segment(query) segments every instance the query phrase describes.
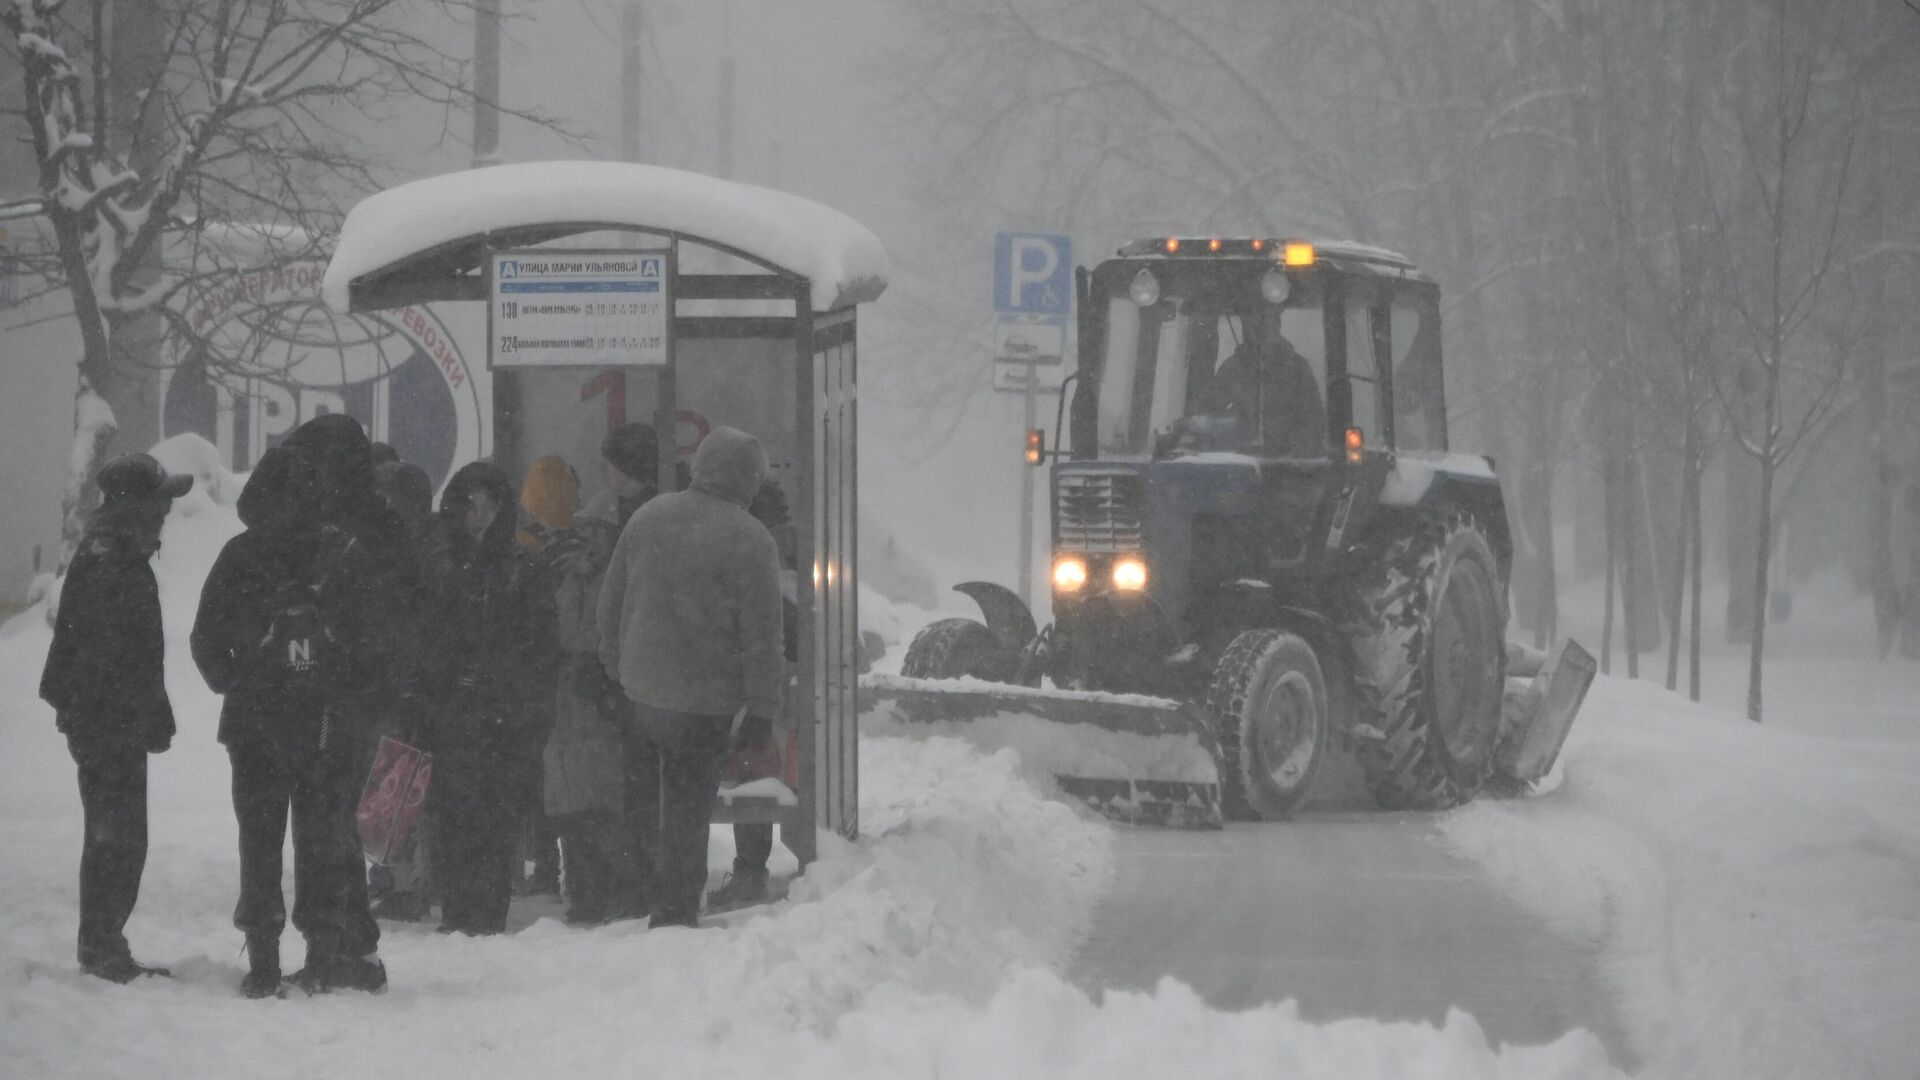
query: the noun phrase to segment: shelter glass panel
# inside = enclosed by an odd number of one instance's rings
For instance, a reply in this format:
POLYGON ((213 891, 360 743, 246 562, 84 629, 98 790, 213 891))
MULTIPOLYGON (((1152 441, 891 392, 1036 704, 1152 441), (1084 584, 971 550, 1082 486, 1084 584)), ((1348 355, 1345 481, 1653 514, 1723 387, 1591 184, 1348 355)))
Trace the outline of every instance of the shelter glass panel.
POLYGON ((808 663, 814 711, 812 736, 818 771, 815 791, 817 823, 849 837, 857 831, 857 692, 859 633, 856 573, 857 539, 855 348, 851 331, 852 312, 819 317, 814 336, 826 342, 813 355, 813 483, 811 515, 812 656, 802 658, 808 663), (845 320, 845 336, 834 332, 845 320))

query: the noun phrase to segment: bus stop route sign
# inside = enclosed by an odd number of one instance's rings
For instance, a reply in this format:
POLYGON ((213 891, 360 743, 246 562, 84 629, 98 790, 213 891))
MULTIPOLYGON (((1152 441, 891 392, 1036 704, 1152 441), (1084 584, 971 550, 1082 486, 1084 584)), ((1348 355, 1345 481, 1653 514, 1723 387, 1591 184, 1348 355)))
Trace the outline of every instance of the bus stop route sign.
POLYGON ((1063 317, 1071 313, 1072 291, 1071 240, 1066 235, 998 233, 995 242, 994 279, 994 309, 997 313, 1063 317))
POLYGON ((496 252, 491 261, 488 344, 491 368, 625 367, 662 366, 668 362, 672 262, 670 252, 542 249, 496 252))

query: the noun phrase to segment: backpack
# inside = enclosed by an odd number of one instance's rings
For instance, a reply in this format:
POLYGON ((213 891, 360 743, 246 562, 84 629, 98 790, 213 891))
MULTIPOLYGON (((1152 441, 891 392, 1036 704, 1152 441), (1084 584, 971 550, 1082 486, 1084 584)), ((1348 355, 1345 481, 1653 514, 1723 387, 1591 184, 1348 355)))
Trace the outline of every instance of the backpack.
POLYGON ((265 608, 265 630, 256 645, 248 668, 255 684, 284 693, 317 695, 326 687, 339 666, 339 644, 324 613, 319 591, 312 583, 296 582, 283 585, 270 597, 265 608))
POLYGON ((286 576, 268 594, 262 606, 261 633, 242 663, 246 680, 259 688, 278 694, 317 697, 342 684, 348 675, 348 639, 341 629, 331 583, 356 541, 331 529, 325 534, 314 558, 305 567, 285 566, 286 576))

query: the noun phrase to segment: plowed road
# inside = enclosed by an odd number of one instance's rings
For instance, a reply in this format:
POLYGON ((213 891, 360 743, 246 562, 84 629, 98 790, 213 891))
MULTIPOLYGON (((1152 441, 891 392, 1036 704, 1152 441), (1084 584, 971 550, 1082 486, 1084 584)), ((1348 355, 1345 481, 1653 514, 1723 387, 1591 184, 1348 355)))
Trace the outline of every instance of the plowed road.
POLYGON ((1494 1043, 1542 1044, 1578 1027, 1599 1035, 1617 1066, 1634 1065, 1600 969, 1600 942, 1569 940, 1482 881, 1475 865, 1446 851, 1426 814, 1310 811, 1287 823, 1236 824, 1216 833, 1123 829, 1118 841, 1116 877, 1070 975, 1084 989, 1148 990, 1164 975, 1187 983, 1215 1008, 1238 1009, 1293 998, 1308 1020, 1358 1017, 1439 1022, 1451 1005, 1473 1014, 1494 1043))

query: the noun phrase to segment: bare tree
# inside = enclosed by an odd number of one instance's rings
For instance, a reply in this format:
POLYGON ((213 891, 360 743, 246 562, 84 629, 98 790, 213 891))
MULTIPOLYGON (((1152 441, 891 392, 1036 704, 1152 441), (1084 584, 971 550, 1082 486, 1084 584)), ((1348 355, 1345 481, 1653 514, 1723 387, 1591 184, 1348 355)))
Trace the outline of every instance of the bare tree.
POLYGON ((232 285, 260 268, 317 257, 351 199, 379 184, 375 159, 349 129, 402 108, 457 109, 471 104, 464 58, 436 42, 436 32, 471 8, 470 0, 140 0, 0 0, 0 16, 24 92, 21 112, 37 167, 37 195, 0 206, 0 218, 38 218, 46 223, 45 257, 37 264, 49 286, 69 293, 81 340, 75 403, 75 440, 64 501, 67 554, 84 523, 94 465, 116 427, 111 403, 137 375, 138 337, 152 337, 155 318, 192 341, 200 330, 186 314, 188 297, 232 285))
POLYGON ((1827 279, 1852 238, 1844 209, 1856 183, 1854 163, 1862 117, 1862 85, 1856 61, 1824 18, 1804 18, 1783 0, 1770 10, 1748 9, 1752 30, 1723 85, 1740 153, 1738 169, 1714 200, 1721 233, 1735 238, 1726 247, 1731 298, 1744 339, 1732 386, 1716 385, 1735 445, 1758 465, 1757 519, 1752 522, 1756 555, 1751 597, 1754 615, 1749 664, 1748 719, 1761 722, 1767 603, 1775 537, 1775 487, 1780 470, 1833 407, 1845 369, 1845 350, 1822 347, 1805 332, 1820 309, 1827 279))

